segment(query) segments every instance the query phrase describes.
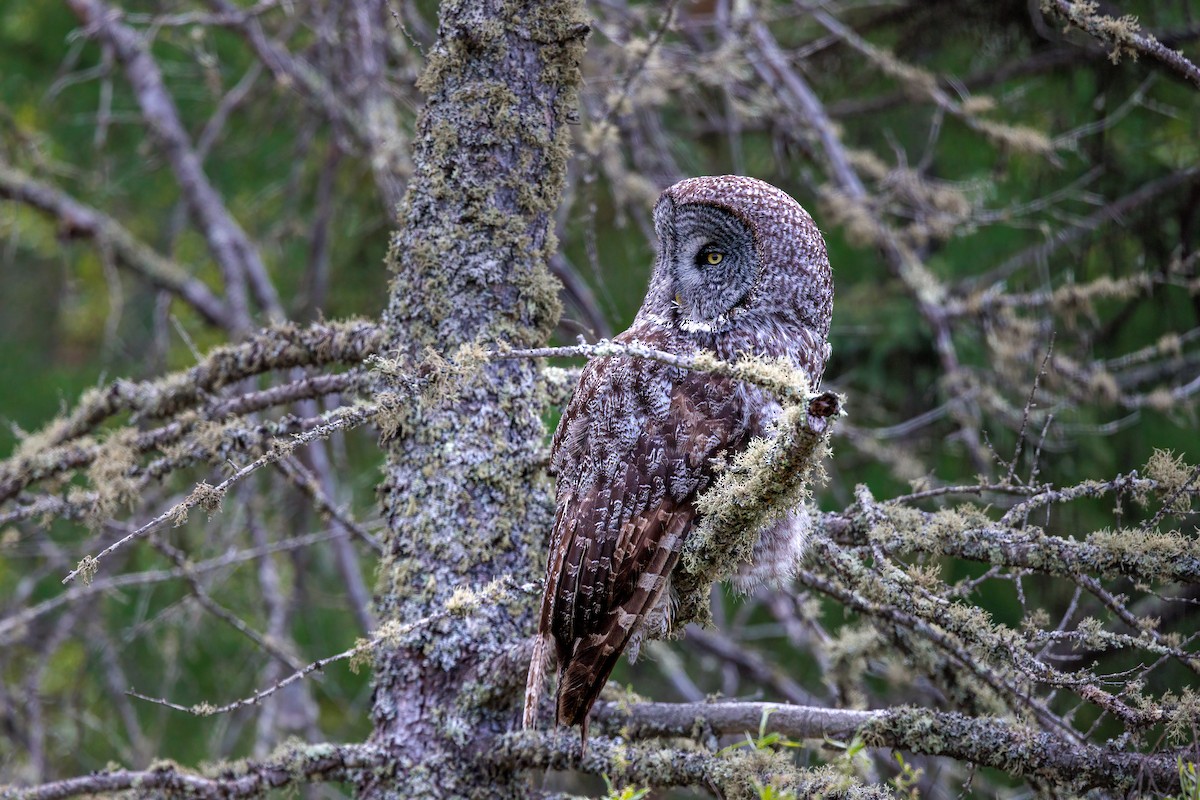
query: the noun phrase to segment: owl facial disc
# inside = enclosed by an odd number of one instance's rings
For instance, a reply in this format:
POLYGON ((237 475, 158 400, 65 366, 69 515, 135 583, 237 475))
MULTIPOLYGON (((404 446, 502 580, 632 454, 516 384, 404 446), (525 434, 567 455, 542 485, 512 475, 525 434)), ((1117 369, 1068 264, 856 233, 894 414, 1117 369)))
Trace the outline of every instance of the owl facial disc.
POLYGON ((728 317, 749 295, 760 269, 754 238, 746 224, 728 210, 707 204, 678 204, 666 197, 655 210, 655 220, 660 239, 660 266, 668 276, 680 324, 700 325, 711 328, 720 327, 728 322, 728 317))

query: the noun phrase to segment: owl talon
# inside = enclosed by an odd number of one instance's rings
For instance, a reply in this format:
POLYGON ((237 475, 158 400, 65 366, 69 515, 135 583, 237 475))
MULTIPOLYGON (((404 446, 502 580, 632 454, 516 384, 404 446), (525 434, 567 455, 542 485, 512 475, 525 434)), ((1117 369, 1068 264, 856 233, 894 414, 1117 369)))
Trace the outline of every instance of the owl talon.
POLYGON ((820 418, 827 418, 835 416, 839 413, 840 403, 837 396, 833 393, 827 391, 813 398, 810 402, 808 408, 809 415, 820 418))

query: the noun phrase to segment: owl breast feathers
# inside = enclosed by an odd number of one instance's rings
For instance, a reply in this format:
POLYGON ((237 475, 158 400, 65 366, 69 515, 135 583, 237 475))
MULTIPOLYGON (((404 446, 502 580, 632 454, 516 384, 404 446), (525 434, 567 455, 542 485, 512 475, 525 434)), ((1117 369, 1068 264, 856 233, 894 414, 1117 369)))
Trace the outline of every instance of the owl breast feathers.
MULTIPOLYGON (((714 480, 716 465, 745 448, 752 436, 766 435, 781 407, 759 388, 724 377, 679 369, 645 359, 610 357, 589 362, 554 434, 551 468, 556 477, 556 510, 538 631, 526 695, 525 726, 532 727, 551 641, 558 665, 556 723, 586 727, 588 713, 629 640, 669 588, 670 576, 697 515, 695 500, 714 480)), ((745 177, 721 176, 686 179, 663 192, 653 211, 659 247, 645 301, 630 328, 615 339, 685 356, 707 350, 728 361, 748 356, 787 359, 807 373, 815 389, 827 361, 833 284, 823 239, 808 214, 787 194, 764 182, 745 177)), ((794 515, 763 535, 763 574, 786 575, 799 548, 780 541, 801 530, 794 515)), ((753 569, 741 579, 753 582, 753 569)))

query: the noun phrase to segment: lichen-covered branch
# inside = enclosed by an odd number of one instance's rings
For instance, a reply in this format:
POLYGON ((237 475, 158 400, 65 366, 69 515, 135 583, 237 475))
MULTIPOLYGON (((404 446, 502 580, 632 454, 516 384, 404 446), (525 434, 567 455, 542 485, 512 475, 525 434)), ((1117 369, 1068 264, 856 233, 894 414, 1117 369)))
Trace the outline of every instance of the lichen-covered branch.
POLYGON ((89 580, 98 567, 98 562, 135 539, 142 537, 168 523, 179 524, 186 520, 191 510, 197 507, 213 512, 219 508, 230 487, 259 469, 289 456, 298 448, 318 439, 327 437, 338 431, 350 429, 370 421, 381 410, 378 405, 365 403, 360 405, 343 407, 330 412, 318 425, 285 441, 277 442, 262 455, 236 470, 232 475, 215 485, 199 483, 185 499, 173 505, 148 522, 116 541, 94 556, 86 556, 77 567, 64 577, 63 583, 68 583, 80 575, 89 580))
POLYGON ((723 361, 710 352, 700 352, 687 356, 662 351, 639 344, 602 340, 594 343, 571 346, 522 349, 502 349, 489 353, 488 357, 500 360, 519 358, 549 358, 572 357, 602 358, 618 356, 650 360, 680 369, 709 373, 742 381, 767 389, 781 401, 794 401, 805 404, 825 395, 810 392, 805 375, 786 362, 772 362, 750 357, 734 362, 723 361))
POLYGON ((184 407, 158 427, 143 431, 118 430, 100 441, 78 436, 68 443, 17 456, 0 464, 0 502, 10 500, 33 485, 72 471, 90 468, 100 459, 114 458, 114 446, 122 451, 122 459, 143 457, 155 451, 174 450, 174 458, 158 461, 146 472, 156 472, 160 475, 191 462, 204 459, 198 454, 218 451, 213 445, 215 440, 241 439, 245 443, 262 437, 248 435, 246 427, 238 427, 238 418, 291 402, 345 392, 354 393, 366 382, 361 370, 312 376, 262 390, 249 392, 227 398, 213 398, 194 408, 184 407), (205 439, 205 447, 197 439, 205 439))
POLYGON ((1017 567, 1069 578, 1081 573, 1109 577, 1125 577, 1141 582, 1200 583, 1200 543, 1177 532, 1161 533, 1149 530, 1098 531, 1081 540, 1049 535, 1035 526, 1013 527, 1010 521, 1019 520, 1022 509, 1122 490, 1142 492, 1163 491, 1158 481, 1128 477, 1107 483, 1096 482, 1078 487, 1078 491, 1047 489, 1017 505, 999 524, 979 509, 964 507, 930 512, 897 505, 871 504, 856 515, 833 513, 822 516, 818 526, 844 543, 854 545, 877 545, 890 555, 917 552, 933 553, 1008 567, 1017 567))
POLYGON ((57 446, 83 435, 118 413, 129 413, 139 418, 156 419, 176 414, 204 399, 208 394, 237 381, 273 370, 321 366, 334 363, 357 364, 376 353, 383 344, 382 330, 376 325, 359 319, 306 326, 286 325, 266 329, 242 343, 215 348, 196 367, 152 381, 140 382, 119 380, 102 389, 86 392, 70 414, 49 424, 45 429, 25 438, 16 458, 29 457, 46 448, 57 446))
POLYGON ((770 786, 780 797, 818 797, 830 800, 884 800, 893 796, 883 787, 865 785, 844 773, 827 767, 807 769, 797 767, 782 753, 769 749, 741 751, 719 754, 693 748, 670 747, 658 742, 629 744, 604 737, 590 739, 586 753, 581 754, 578 739, 562 731, 543 734, 528 732, 506 735, 490 741, 480 755, 488 762, 499 766, 538 770, 559 770, 572 769, 596 775, 607 775, 619 785, 651 787, 691 787, 732 800, 748 800, 761 797, 760 790, 770 786))
POLYGON ((865 711, 793 706, 785 704, 735 702, 683 704, 657 703, 600 703, 595 708, 596 723, 604 730, 631 740, 661 737, 707 738, 717 736, 757 736, 774 732, 795 740, 861 737, 868 745, 949 757, 1003 770, 1013 775, 1053 777, 1054 783, 1082 791, 1097 787, 1122 790, 1153 787, 1155 792, 1172 793, 1178 790, 1179 780, 1176 762, 1172 757, 1113 753, 1101 747, 1071 742, 1000 719, 973 719, 962 715, 906 707, 865 711))
POLYGON ((352 781, 365 773, 389 769, 384 754, 367 744, 345 745, 320 744, 288 746, 269 759, 230 766, 218 765, 203 773, 189 771, 171 762, 163 762, 146 770, 115 769, 26 788, 0 786, 0 797, 4 800, 62 800, 83 795, 113 794, 132 791, 166 797, 205 800, 223 800, 228 798, 259 797, 268 791, 302 783, 352 781))
POLYGON ((1131 15, 1114 18, 1098 13, 1099 4, 1091 0, 1042 0, 1042 12, 1063 19, 1070 26, 1082 30, 1112 49, 1109 58, 1115 63, 1124 55, 1144 55, 1156 60, 1200 89, 1200 69, 1179 51, 1165 45, 1153 36, 1143 34, 1136 18, 1131 15))

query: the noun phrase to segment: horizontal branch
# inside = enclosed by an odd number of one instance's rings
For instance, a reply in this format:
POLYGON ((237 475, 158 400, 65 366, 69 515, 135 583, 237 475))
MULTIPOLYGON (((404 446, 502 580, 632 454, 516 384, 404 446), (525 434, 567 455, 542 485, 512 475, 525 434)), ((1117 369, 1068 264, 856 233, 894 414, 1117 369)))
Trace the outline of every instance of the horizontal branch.
POLYGON ((1095 533, 1083 540, 1048 535, 1034 527, 1022 528, 1012 527, 1027 510, 1054 503, 1121 492, 1148 492, 1159 488, 1158 482, 1133 475, 1122 475, 1110 482, 1090 482, 1062 489, 1044 488, 1009 510, 998 524, 982 518, 961 518, 962 511, 950 510, 931 512, 893 505, 872 503, 867 511, 826 513, 819 516, 816 527, 841 544, 854 546, 877 545, 887 554, 926 552, 1005 567, 1015 567, 1070 578, 1083 573, 1109 577, 1125 577, 1142 582, 1200 584, 1200 546, 1185 538, 1168 533, 1135 530, 1095 533))
POLYGON ((1019 776, 1034 776, 1080 791, 1099 787, 1123 790, 1141 788, 1171 794, 1180 790, 1175 756, 1121 752, 1088 744, 1076 744, 999 718, 973 718, 958 714, 905 707, 868 711, 793 706, 784 704, 719 702, 715 703, 597 703, 593 712, 594 723, 607 733, 618 733, 624 738, 758 734, 760 729, 797 740, 844 737, 857 733, 869 746, 899 749, 993 767, 1019 776))
POLYGON ((817 396, 809 392, 808 377, 788 364, 751 358, 734 362, 724 361, 705 351, 684 355, 659 350, 636 343, 626 343, 609 340, 601 340, 593 344, 523 349, 502 349, 490 353, 490 357, 497 360, 524 358, 605 358, 622 356, 653 361, 684 370, 705 372, 746 382, 766 389, 782 401, 792 401, 803 398, 810 399, 817 396))
POLYGON ((139 587, 183 578, 187 570, 195 575, 232 566, 275 553, 299 549, 330 540, 336 533, 323 531, 274 542, 265 546, 244 550, 236 550, 208 560, 186 566, 116 575, 109 578, 75 586, 68 590, 0 619, 0 645, 9 645, 29 634, 29 625, 41 617, 59 608, 85 599, 117 592, 123 588, 139 587))
POLYGON ((288 747, 272 758, 240 762, 236 767, 219 767, 206 774, 190 772, 168 761, 146 770, 109 770, 26 788, 0 786, 0 797, 4 800, 61 800, 82 795, 111 794, 133 790, 140 796, 146 794, 219 800, 260 796, 270 790, 294 784, 336 781, 353 781, 364 772, 387 767, 390 755, 370 745, 346 745, 314 744, 288 747))
POLYGON ((713 753, 691 747, 668 747, 659 742, 649 745, 601 736, 589 739, 586 752, 581 752, 579 738, 564 731, 547 732, 523 731, 484 740, 475 746, 480 758, 487 763, 506 769, 578 770, 590 774, 607 776, 618 786, 659 787, 697 787, 719 797, 754 797, 756 787, 771 786, 779 797, 819 797, 825 800, 890 800, 893 796, 883 787, 865 786, 845 774, 820 768, 808 769, 798 767, 788 758, 770 751, 713 753))
POLYGON ((760 729, 778 732, 795 739, 848 738, 865 725, 878 719, 886 712, 828 708, 782 704, 720 701, 711 703, 627 703, 597 702, 592 713, 593 730, 632 739, 660 737, 693 736, 700 732, 721 736, 749 733, 757 735, 760 729))

